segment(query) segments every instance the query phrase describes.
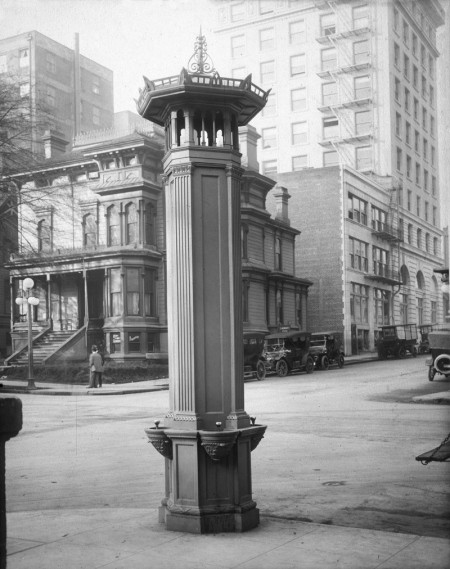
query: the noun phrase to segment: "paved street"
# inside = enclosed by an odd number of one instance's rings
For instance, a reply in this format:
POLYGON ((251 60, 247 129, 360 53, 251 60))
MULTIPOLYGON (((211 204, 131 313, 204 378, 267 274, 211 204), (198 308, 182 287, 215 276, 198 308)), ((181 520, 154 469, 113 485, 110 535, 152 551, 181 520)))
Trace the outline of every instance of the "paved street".
MULTIPOLYGON (((254 497, 261 511, 262 521, 278 519, 327 525, 405 533, 420 536, 448 538, 450 529, 449 464, 433 463, 425 467, 413 457, 438 445, 449 431, 449 405, 411 403, 411 396, 431 390, 448 391, 450 383, 444 380, 428 382, 423 358, 411 359, 366 363, 307 375, 301 374, 284 378, 268 377, 262 382, 248 382, 245 387, 246 409, 257 421, 268 425, 266 436, 252 455, 254 497)), ((16 530, 14 513, 26 512, 116 509, 148 510, 157 507, 164 493, 163 458, 147 443, 144 428, 163 416, 168 404, 168 390, 151 393, 97 397, 23 395, 24 427, 19 436, 7 443, 7 508, 10 513, 10 538, 16 530)))

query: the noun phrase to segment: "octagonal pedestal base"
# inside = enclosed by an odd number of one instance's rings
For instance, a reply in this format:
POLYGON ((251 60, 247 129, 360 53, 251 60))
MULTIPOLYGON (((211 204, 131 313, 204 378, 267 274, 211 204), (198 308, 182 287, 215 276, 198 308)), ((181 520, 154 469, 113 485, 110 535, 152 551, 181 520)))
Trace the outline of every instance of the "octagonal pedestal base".
POLYGON ((231 532, 244 532, 253 529, 259 525, 259 509, 255 507, 250 510, 239 513, 222 513, 214 514, 194 515, 174 513, 162 507, 160 511, 164 510, 164 521, 166 525, 166 529, 170 531, 178 531, 198 534, 231 532))

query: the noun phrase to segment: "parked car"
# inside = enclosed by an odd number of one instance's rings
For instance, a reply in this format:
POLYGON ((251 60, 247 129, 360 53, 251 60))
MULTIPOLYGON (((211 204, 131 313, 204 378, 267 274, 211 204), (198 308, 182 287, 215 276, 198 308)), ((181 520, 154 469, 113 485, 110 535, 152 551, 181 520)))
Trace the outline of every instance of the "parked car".
POLYGON ((418 350, 419 354, 429 353, 429 333, 433 331, 433 325, 429 324, 424 325, 419 325, 419 341, 418 350))
POLYGON ((265 379, 266 371, 265 359, 263 355, 264 347, 264 341, 266 334, 263 332, 259 333, 247 332, 244 331, 244 378, 253 378, 255 377, 259 380, 265 379))
POLYGON ((429 333, 430 357, 426 359, 425 363, 428 367, 428 377, 429 381, 433 381, 436 373, 440 374, 447 378, 450 377, 450 329, 441 329, 443 330, 433 331, 429 333))
POLYGON ((379 359, 385 359, 389 356, 404 358, 408 351, 413 357, 417 357, 417 343, 418 337, 416 324, 404 324, 402 325, 392 325, 384 326, 379 329, 379 336, 377 345, 378 355, 379 359))
POLYGON ((314 359, 316 369, 328 370, 329 365, 337 364, 340 369, 344 366, 344 357, 341 336, 340 332, 321 332, 311 334, 310 346, 309 350, 314 359))
POLYGON ((265 348, 266 368, 268 371, 275 372, 281 377, 285 376, 290 372, 296 370, 311 373, 314 371, 314 360, 309 351, 311 334, 307 332, 295 332, 288 332, 269 334, 265 339, 265 348))

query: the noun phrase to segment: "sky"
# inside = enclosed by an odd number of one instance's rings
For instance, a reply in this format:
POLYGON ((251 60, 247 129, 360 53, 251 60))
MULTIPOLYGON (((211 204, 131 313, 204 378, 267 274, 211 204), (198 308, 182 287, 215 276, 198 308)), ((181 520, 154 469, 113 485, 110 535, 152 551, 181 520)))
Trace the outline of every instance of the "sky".
POLYGON ((138 89, 144 87, 143 74, 152 79, 178 74, 187 63, 193 52, 194 43, 201 27, 208 43, 208 52, 214 61, 214 41, 213 32, 217 8, 211 0, 0 0, 0 39, 35 30, 73 49, 75 33, 79 33, 80 49, 81 54, 114 71, 114 87, 115 111, 129 110, 136 112, 134 98, 138 98, 138 89))

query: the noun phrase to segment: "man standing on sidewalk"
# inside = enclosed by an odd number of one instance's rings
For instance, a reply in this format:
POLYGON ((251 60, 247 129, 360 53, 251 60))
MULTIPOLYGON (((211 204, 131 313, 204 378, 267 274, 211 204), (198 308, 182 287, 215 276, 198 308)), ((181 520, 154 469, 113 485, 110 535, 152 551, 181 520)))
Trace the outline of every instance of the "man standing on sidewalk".
POLYGON ((92 348, 92 352, 89 357, 90 375, 89 387, 102 387, 102 383, 103 361, 102 356, 99 354, 97 346, 93 344, 92 348))

